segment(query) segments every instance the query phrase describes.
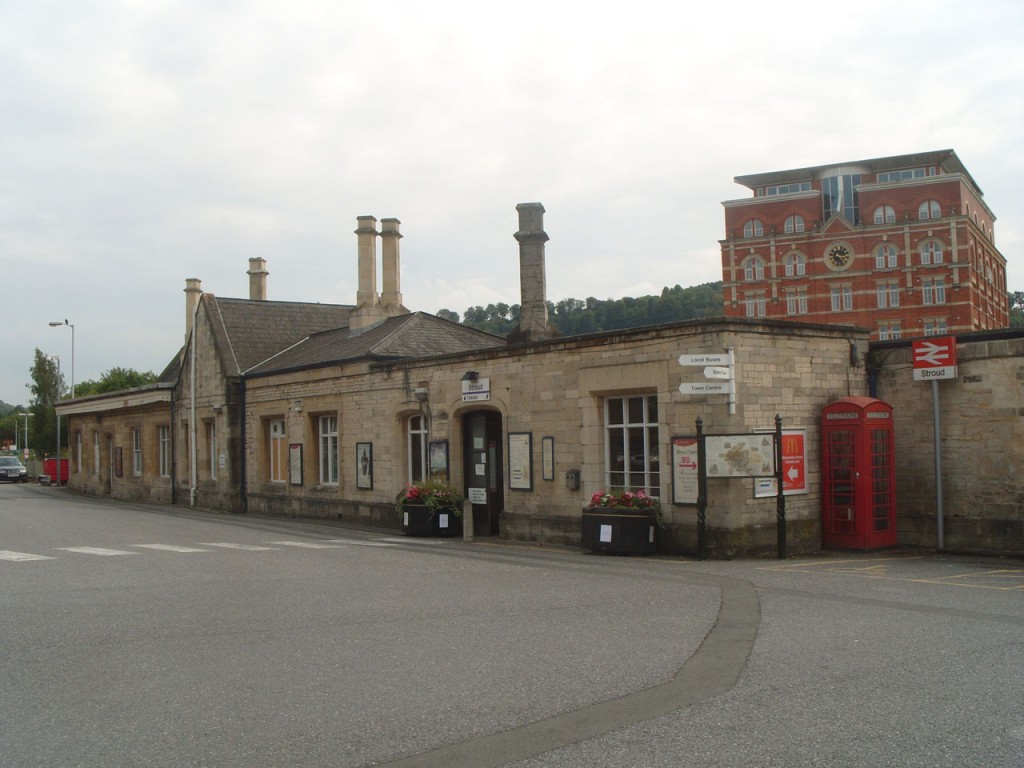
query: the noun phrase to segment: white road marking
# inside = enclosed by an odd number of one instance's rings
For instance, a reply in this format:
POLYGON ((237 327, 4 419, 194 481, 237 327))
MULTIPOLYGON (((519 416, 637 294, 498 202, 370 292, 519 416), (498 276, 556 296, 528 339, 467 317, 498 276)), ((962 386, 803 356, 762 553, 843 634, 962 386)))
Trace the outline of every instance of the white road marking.
POLYGON ((119 550, 95 547, 65 547, 60 549, 70 552, 103 556, 137 555, 141 553, 119 550))
POLYGON ((0 560, 17 562, 39 560, 44 560, 55 559, 51 557, 26 553, 4 550, 0 550, 0 560))
POLYGON ((376 547, 394 547, 398 544, 379 541, 356 540, 350 539, 331 539, 330 541, 345 545, 376 547))
POLYGON ((326 543, 320 543, 305 541, 283 540, 285 541, 272 541, 267 543, 275 545, 287 546, 314 549, 340 548, 340 546, 336 544, 326 543))
POLYGON ((201 543, 200 546, 209 547, 216 547, 228 549, 248 551, 271 551, 276 549, 275 547, 252 545, 227 542, 221 542, 217 543, 201 543))
POLYGON ((209 552, 212 550, 198 548, 163 544, 137 544, 132 546, 137 547, 161 551, 180 553, 192 553, 209 552))

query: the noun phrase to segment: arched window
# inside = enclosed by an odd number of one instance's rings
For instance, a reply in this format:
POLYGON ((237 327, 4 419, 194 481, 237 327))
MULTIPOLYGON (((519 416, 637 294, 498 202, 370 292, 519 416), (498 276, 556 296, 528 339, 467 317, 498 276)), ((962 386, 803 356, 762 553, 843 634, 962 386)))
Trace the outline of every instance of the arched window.
POLYGON ((746 237, 763 236, 763 225, 761 221, 757 219, 747 221, 744 225, 743 236, 746 237))
POLYGON ((877 246, 874 253, 876 269, 883 269, 894 268, 898 266, 898 248, 891 243, 886 242, 877 246))
POLYGON ((800 276, 804 275, 806 271, 806 258, 803 253, 793 252, 784 256, 784 262, 785 274, 787 277, 800 276))
POLYGON ((805 230, 805 225, 803 217, 799 215, 792 215, 787 217, 784 223, 784 232, 788 234, 804 232, 805 230))
POLYGON ((760 257, 752 256, 744 263, 744 279, 748 282, 764 280, 764 263, 760 257))
POLYGON ((926 266, 931 265, 935 265, 943 263, 943 247, 942 243, 936 240, 927 240, 920 246, 920 253, 921 265, 926 266))
POLYGON ((874 224, 890 224, 895 223, 896 219, 895 211, 893 207, 888 205, 884 205, 875 209, 873 217, 874 224))
POLYGON ((933 219, 937 219, 941 218, 941 209, 937 200, 927 200, 920 204, 918 212, 918 218, 922 220, 933 219))

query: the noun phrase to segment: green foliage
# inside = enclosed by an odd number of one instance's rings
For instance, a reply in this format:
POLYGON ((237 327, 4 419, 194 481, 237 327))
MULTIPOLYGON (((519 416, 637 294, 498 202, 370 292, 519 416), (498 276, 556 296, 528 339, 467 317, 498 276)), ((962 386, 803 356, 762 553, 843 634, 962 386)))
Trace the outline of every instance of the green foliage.
MULTIPOLYGON (((33 415, 30 420, 29 439, 29 447, 37 453, 49 456, 55 455, 58 442, 55 404, 67 394, 71 394, 67 390, 64 377, 55 359, 43 353, 37 348, 35 352, 34 364, 30 370, 31 383, 29 387, 32 395, 29 405, 29 410, 33 415)), ((60 446, 66 445, 67 423, 65 419, 61 424, 60 446)))
MULTIPOLYGON (((672 288, 665 287, 659 296, 600 300, 590 296, 584 300, 568 298, 555 303, 548 302, 549 319, 553 328, 567 336, 640 327, 687 320, 721 316, 723 312, 721 281, 685 288, 678 285, 672 288)), ((519 325, 520 306, 497 303, 486 307, 476 306, 468 308, 463 314, 462 324, 501 336, 506 336, 519 325)), ((438 315, 458 322, 458 313, 446 309, 438 311, 438 315)))
POLYGON ((1024 327, 1024 291, 1008 292, 1010 327, 1016 328, 1019 327, 1024 327))
POLYGON ((461 516, 464 497, 446 483, 432 480, 432 481, 411 484, 400 492, 396 501, 396 508, 400 515, 406 504, 419 505, 425 506, 431 510, 431 516, 439 511, 450 513, 457 517, 461 516))
POLYGON ((157 380, 157 374, 150 372, 141 372, 128 368, 115 367, 105 372, 98 381, 88 380, 76 384, 74 396, 79 397, 102 394, 136 388, 153 383, 157 380))

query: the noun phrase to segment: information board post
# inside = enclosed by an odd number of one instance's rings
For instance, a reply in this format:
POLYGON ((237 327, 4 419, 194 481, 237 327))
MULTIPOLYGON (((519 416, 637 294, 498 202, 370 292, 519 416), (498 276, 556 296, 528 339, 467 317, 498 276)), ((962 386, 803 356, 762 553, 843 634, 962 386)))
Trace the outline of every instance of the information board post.
POLYGON ((705 441, 703 433, 703 419, 698 416, 696 420, 698 462, 697 521, 697 556, 700 561, 706 559, 706 512, 707 490, 706 451, 705 441))
POLYGON ((784 477, 782 447, 782 417, 776 413, 775 420, 775 452, 777 495, 777 543, 778 559, 786 559, 787 555, 786 538, 786 514, 784 488, 784 477))

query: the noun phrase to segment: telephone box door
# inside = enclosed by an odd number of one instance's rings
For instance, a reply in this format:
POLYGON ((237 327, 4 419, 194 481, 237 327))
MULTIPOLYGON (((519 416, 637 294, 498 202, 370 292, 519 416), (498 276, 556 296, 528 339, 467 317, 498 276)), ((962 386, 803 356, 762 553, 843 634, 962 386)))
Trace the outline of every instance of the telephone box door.
POLYGON ((871 549, 896 546, 894 438, 891 406, 875 398, 851 397, 831 403, 823 410, 822 423, 822 512, 823 546, 853 549, 871 549))

